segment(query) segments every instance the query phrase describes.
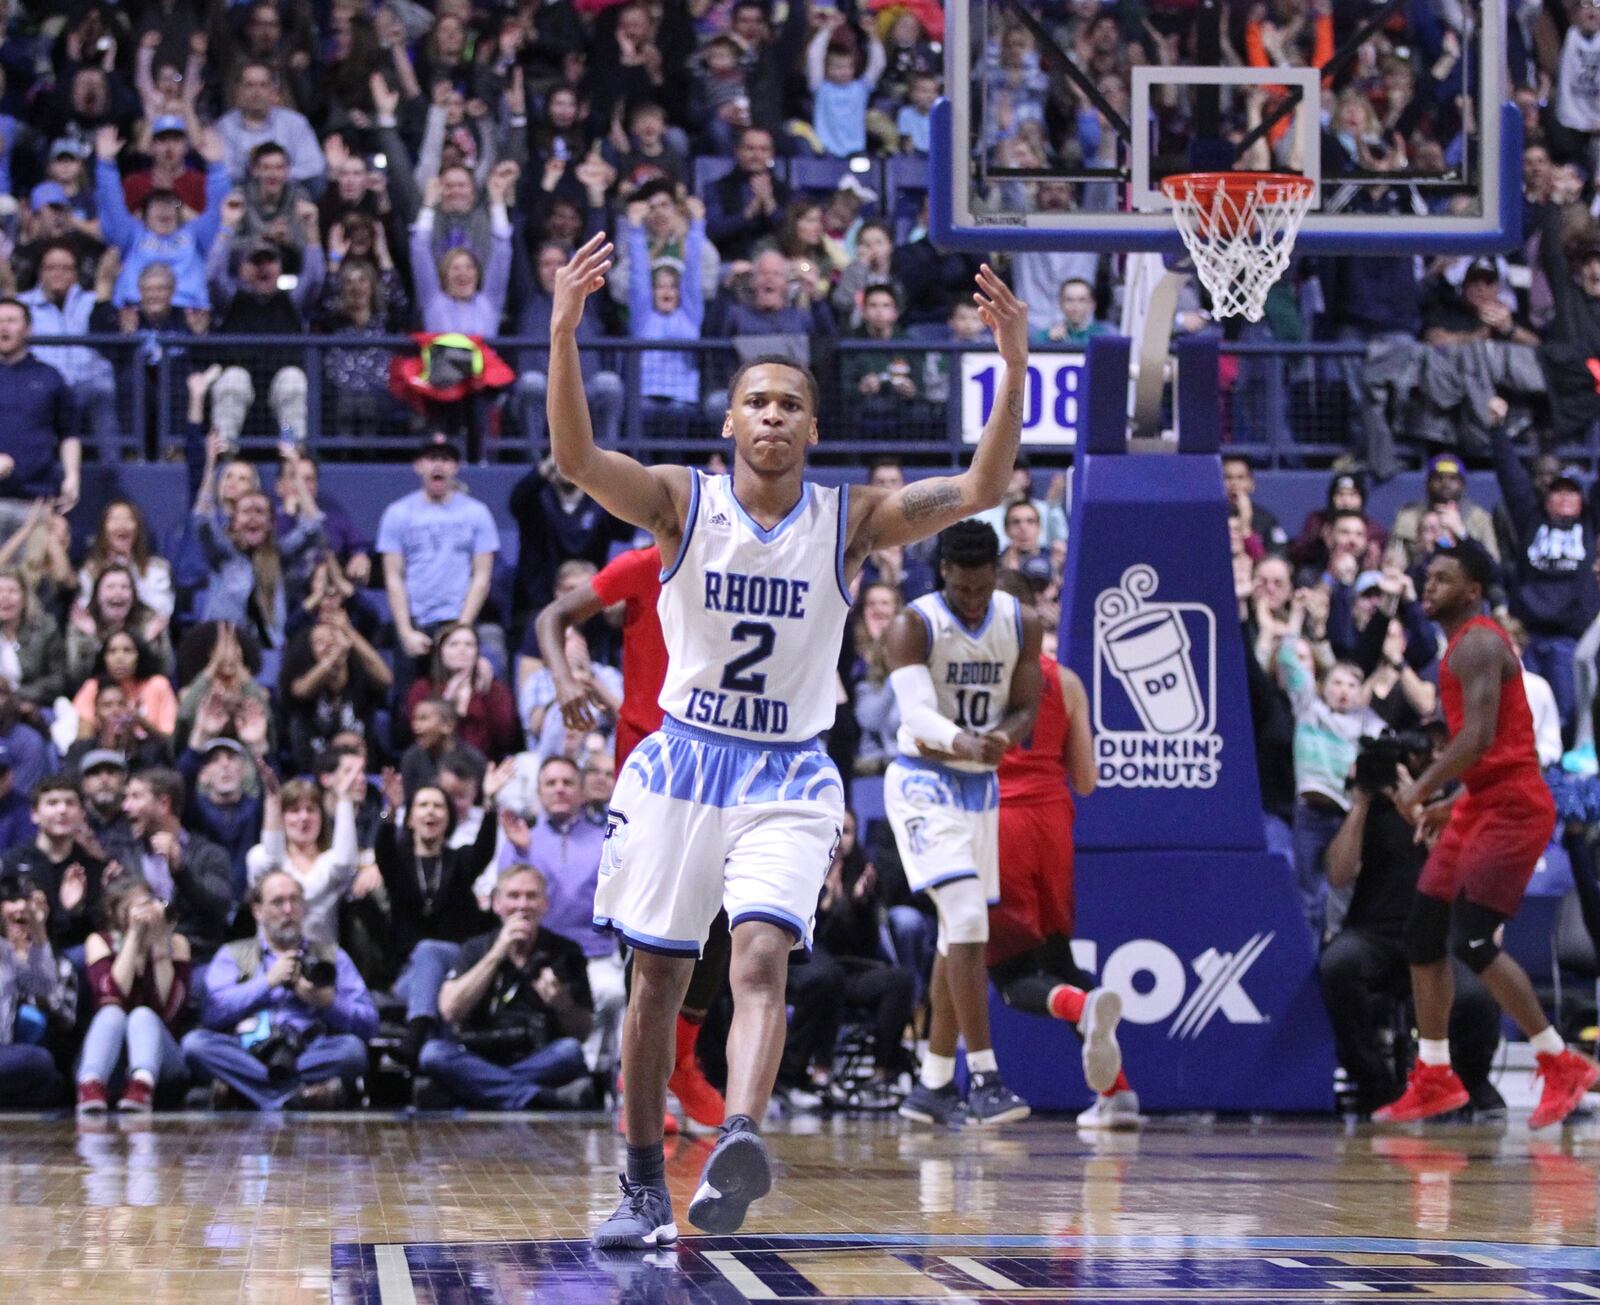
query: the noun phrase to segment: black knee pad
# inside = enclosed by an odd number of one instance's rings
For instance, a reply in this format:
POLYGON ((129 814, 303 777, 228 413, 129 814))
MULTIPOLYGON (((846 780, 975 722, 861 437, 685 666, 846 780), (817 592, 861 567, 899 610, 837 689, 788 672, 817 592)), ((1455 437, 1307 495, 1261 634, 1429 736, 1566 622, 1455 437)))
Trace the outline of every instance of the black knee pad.
POLYGON ((1415 966, 1429 965, 1444 960, 1448 952, 1451 912, 1449 904, 1419 893, 1414 897, 1406 928, 1405 939, 1408 964, 1415 966))
POLYGON ((1501 952, 1494 935, 1506 919, 1504 915, 1487 907, 1462 899, 1455 908, 1455 927, 1452 945, 1453 954, 1475 974, 1482 974, 1501 952))

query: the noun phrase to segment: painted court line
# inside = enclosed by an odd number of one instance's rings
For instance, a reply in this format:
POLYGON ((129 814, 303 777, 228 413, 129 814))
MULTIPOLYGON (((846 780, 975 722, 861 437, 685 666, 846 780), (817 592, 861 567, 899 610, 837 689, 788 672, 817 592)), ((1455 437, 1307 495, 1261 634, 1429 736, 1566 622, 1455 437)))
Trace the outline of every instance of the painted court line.
POLYGON ((942 1256, 943 1261, 971 1278, 989 1287, 1000 1289, 1021 1289, 1023 1285, 1011 1280, 992 1268, 970 1257, 964 1256, 942 1256))
POLYGON ((740 1259, 737 1252, 725 1251, 708 1251, 701 1253, 704 1259, 713 1264, 723 1276, 749 1300, 761 1300, 776 1299, 776 1292, 740 1259))
POLYGON ((404 1245, 398 1244, 382 1244, 374 1247, 374 1257, 377 1274, 380 1305, 418 1305, 404 1245))
POLYGON ((1600 1299, 1600 1289, 1583 1283, 1582 1282, 1557 1282, 1554 1285, 1560 1288, 1588 1298, 1600 1299))
POLYGON ((1366 1292, 1377 1293, 1380 1289, 1373 1285, 1357 1281, 1347 1280, 1331 1280, 1327 1283, 1329 1287, 1348 1292, 1366 1292))

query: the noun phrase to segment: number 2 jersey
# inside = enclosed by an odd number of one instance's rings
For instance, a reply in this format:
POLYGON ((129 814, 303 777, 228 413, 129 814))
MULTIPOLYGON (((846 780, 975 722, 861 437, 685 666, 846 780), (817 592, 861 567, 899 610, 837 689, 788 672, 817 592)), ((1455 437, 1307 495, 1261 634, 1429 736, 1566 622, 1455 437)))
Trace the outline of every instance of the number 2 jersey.
MULTIPOLYGON (((928 665, 934 684, 938 712, 969 733, 981 735, 997 728, 1008 712, 1012 676, 1022 648, 1022 610, 1017 598, 998 590, 993 594, 986 617, 976 629, 969 628, 951 609, 940 592, 922 596, 908 605, 926 624, 929 637, 928 665)), ((903 724, 897 736, 898 751, 907 758, 919 757, 918 740, 903 724)), ((995 767, 976 762, 957 761, 942 763, 954 769, 976 772, 992 771, 995 767)))
POLYGON ((807 482, 795 507, 769 531, 749 516, 734 495, 731 476, 692 472, 691 498, 680 549, 672 565, 663 570, 658 612, 670 660, 659 703, 664 712, 682 722, 750 741, 791 744, 808 741, 833 725, 836 709, 835 667, 850 603, 844 568, 849 491, 807 482))

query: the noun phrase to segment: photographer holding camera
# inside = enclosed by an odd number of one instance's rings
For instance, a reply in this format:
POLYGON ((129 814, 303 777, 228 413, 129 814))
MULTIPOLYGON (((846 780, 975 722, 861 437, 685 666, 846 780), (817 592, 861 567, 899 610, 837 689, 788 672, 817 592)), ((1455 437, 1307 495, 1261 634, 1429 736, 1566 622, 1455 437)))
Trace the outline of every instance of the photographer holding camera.
POLYGON ((285 871, 268 873, 251 889, 249 900, 258 929, 257 937, 230 943, 219 952, 206 971, 202 996, 201 1025, 183 1039, 183 1050, 193 1073, 199 1078, 211 1078, 263 1109, 339 1109, 347 1103, 353 1082, 367 1068, 367 1041, 376 1031, 379 1018, 366 986, 348 955, 341 948, 308 944, 304 935, 306 902, 300 883, 285 871))
MULTIPOLYGON (((1395 794, 1430 762, 1434 742, 1423 732, 1389 733, 1363 740, 1351 780, 1351 808, 1325 854, 1329 886, 1334 892, 1355 886, 1343 929, 1328 942, 1319 959, 1320 982, 1333 1026, 1340 1060, 1355 1087, 1357 1112, 1364 1116, 1395 1099, 1404 1086, 1402 1068, 1380 1041, 1380 997, 1403 1003, 1411 992, 1404 931, 1428 847, 1416 841, 1414 828, 1395 807, 1395 794)), ((1497 1005, 1479 980, 1457 960, 1455 967, 1456 997, 1450 1024, 1451 1059, 1469 1092, 1474 1114, 1503 1112, 1505 1103, 1487 1078, 1500 1037, 1497 1005)))

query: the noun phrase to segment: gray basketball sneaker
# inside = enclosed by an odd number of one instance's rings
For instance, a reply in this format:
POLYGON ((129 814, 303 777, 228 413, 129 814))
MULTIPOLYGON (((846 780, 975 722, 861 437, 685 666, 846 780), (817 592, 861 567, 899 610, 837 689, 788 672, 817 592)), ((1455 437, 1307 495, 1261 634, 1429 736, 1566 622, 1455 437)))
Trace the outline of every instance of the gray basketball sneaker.
POLYGON ((688 1209, 688 1219, 696 1227, 711 1234, 729 1234, 741 1227, 750 1204, 768 1193, 771 1187, 770 1163, 763 1140, 753 1131, 742 1129, 723 1134, 708 1158, 701 1181, 688 1209))
POLYGON ((1007 1088, 996 1073, 975 1073, 971 1075, 966 1105, 966 1121, 967 1125, 990 1126, 1023 1120, 1031 1114, 1031 1107, 1021 1098, 1007 1088))
POLYGON ((900 1116, 917 1122, 942 1126, 960 1125, 964 1110, 964 1103, 953 1081, 938 1089, 926 1087, 919 1079, 898 1109, 900 1116))
POLYGON ((678 1234, 673 1217, 670 1196, 666 1191, 633 1183, 625 1175, 620 1177, 623 1198, 616 1211, 595 1230, 591 1243, 596 1250, 643 1250, 676 1242, 678 1234))

